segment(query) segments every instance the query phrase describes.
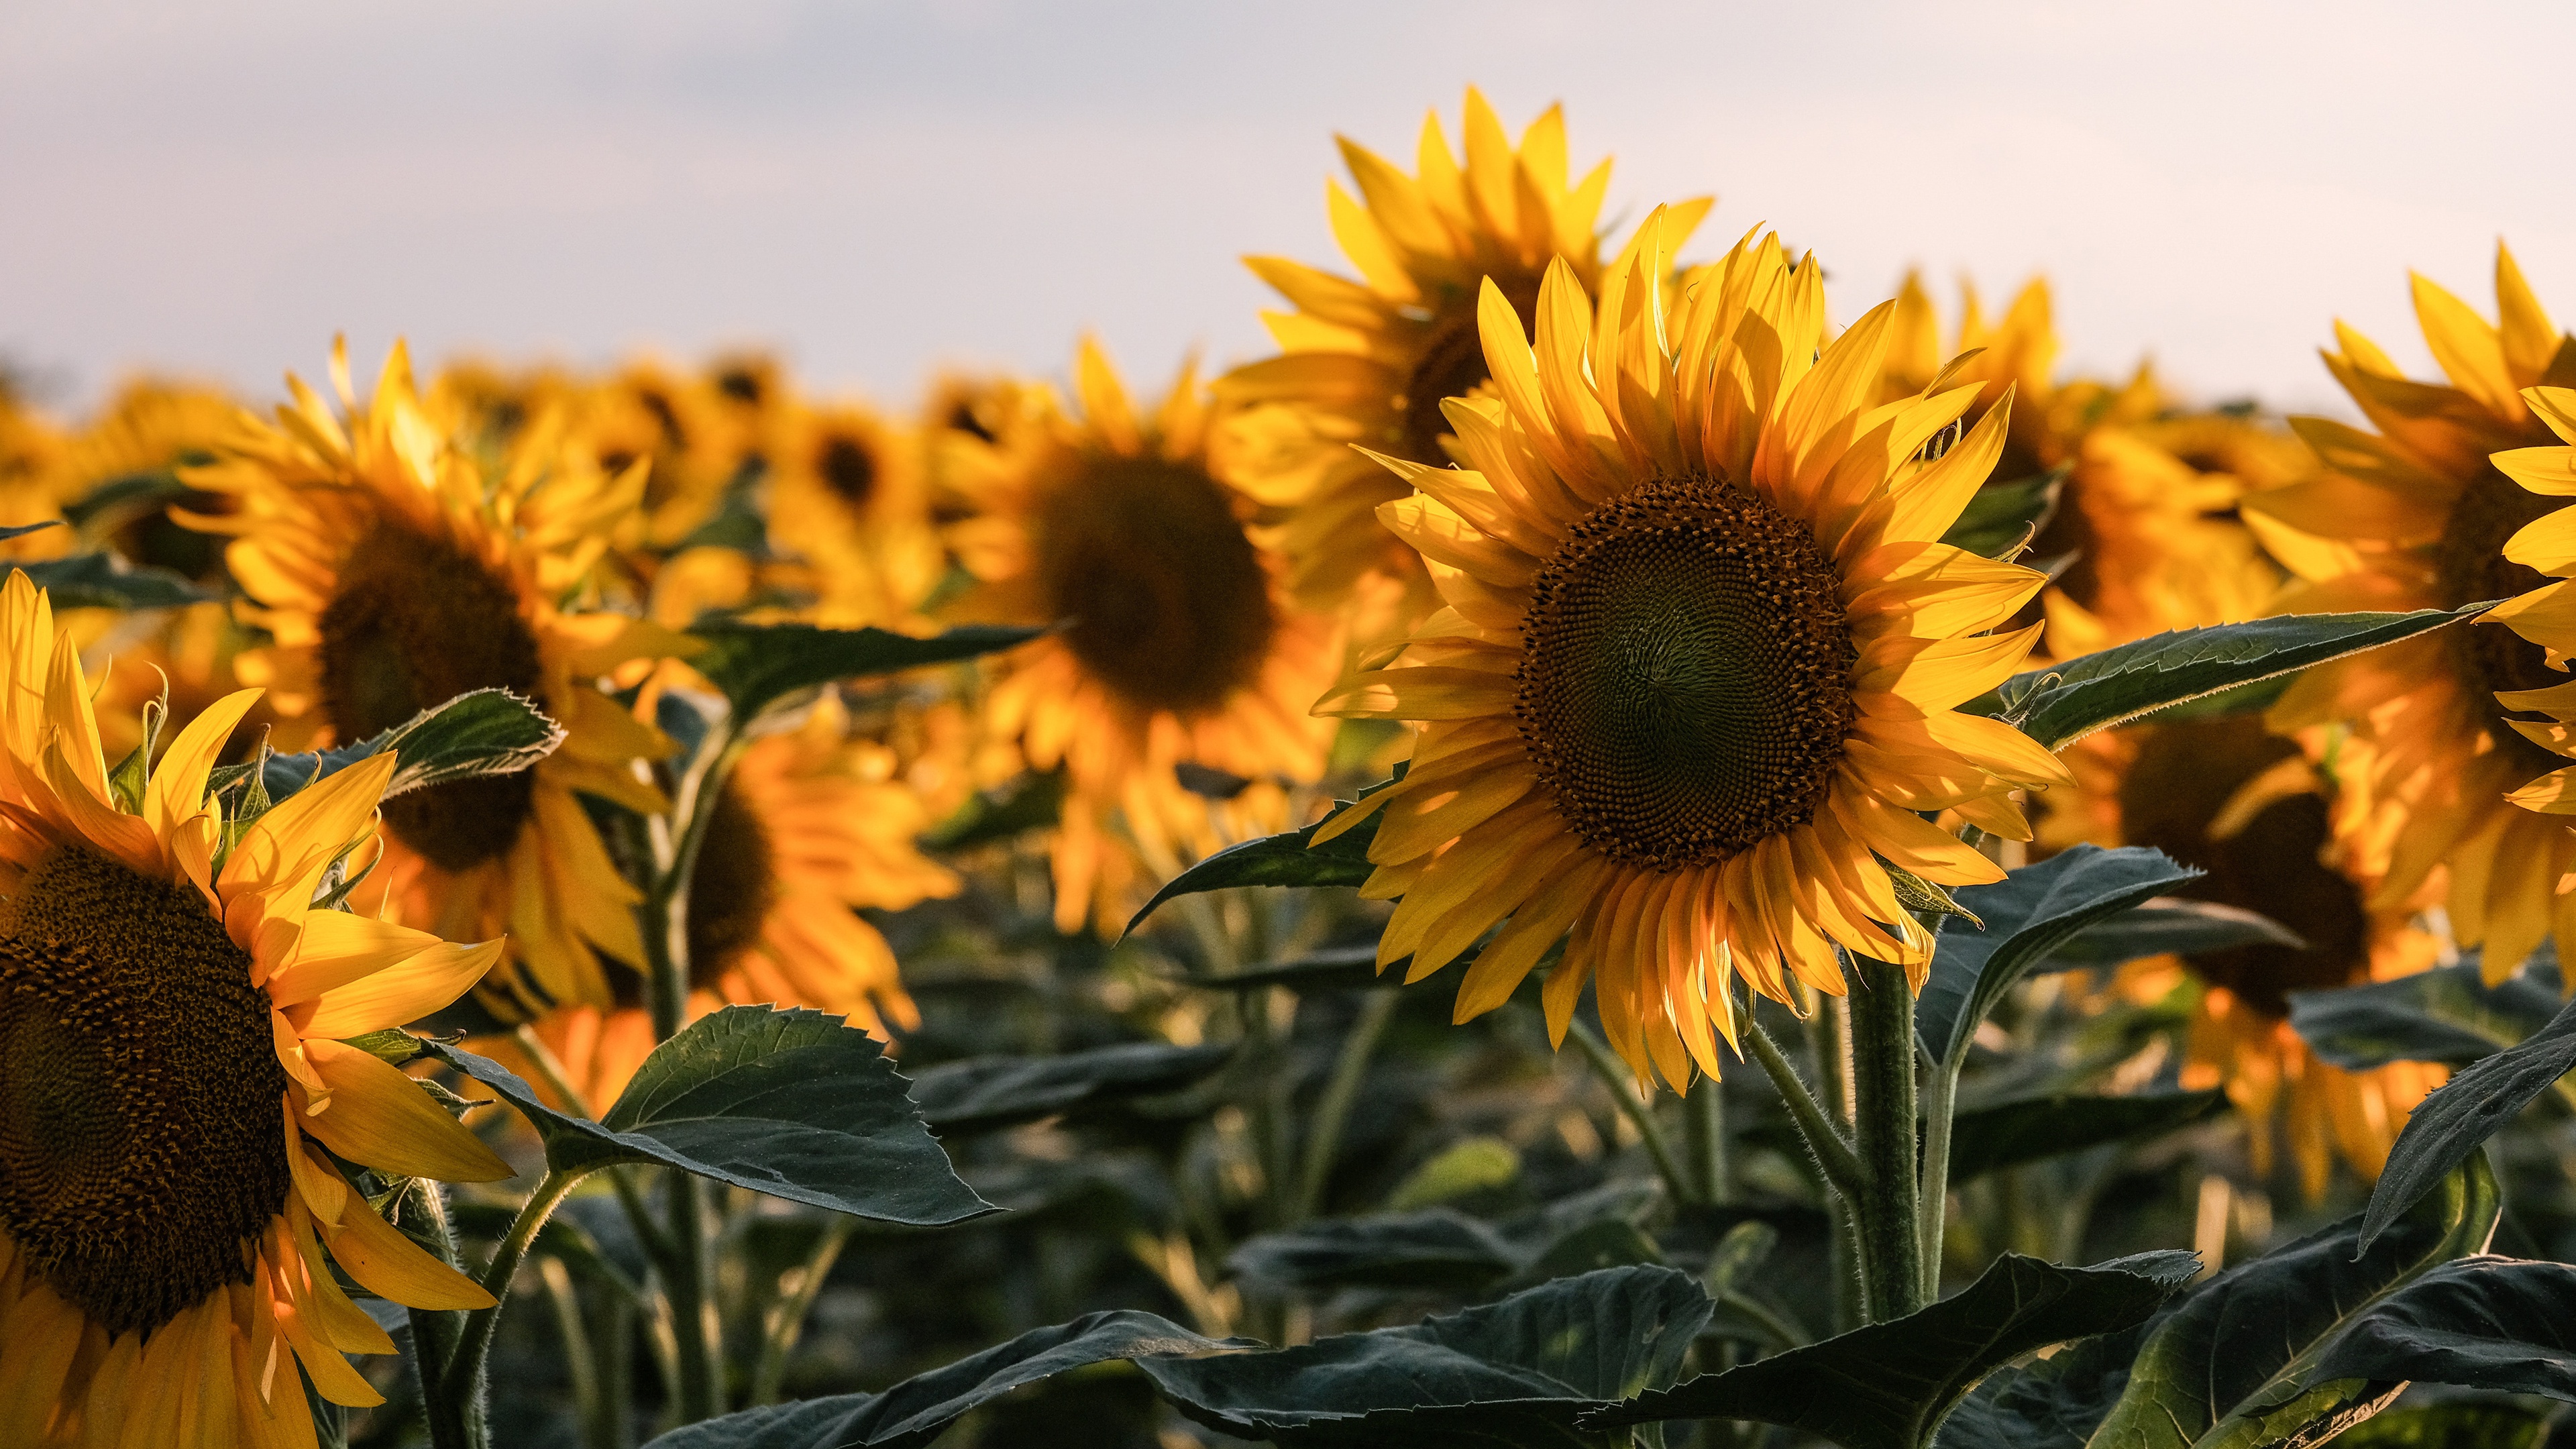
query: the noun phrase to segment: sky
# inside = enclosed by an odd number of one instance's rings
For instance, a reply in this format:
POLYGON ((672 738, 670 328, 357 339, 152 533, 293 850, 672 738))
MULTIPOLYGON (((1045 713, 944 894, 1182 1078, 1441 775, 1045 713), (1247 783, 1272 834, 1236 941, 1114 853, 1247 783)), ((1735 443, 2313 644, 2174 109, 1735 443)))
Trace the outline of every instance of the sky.
POLYGON ((1001 366, 1061 377, 1087 329, 1135 376, 1161 380, 1191 351, 1218 365, 1262 355, 1264 291, 1239 258, 1268 252, 1339 267, 1323 209, 1337 133, 1406 160, 1427 109, 1454 125, 1465 86, 1480 85, 1512 128, 1562 101, 1576 167, 1615 156, 1608 217, 1634 220, 1659 201, 1715 193, 1698 256, 1765 222, 1823 260, 1837 317, 1856 317, 1919 266, 1950 316, 1963 275, 1997 302, 2033 273, 2051 279, 2067 371, 2124 374, 2144 358, 2187 396, 2342 412, 2315 352, 2340 316, 2421 368, 2405 276, 2419 268, 2491 314, 2493 249, 2503 237, 2562 322, 2576 320, 2576 188, 2552 162, 2576 6, 2458 3, 2055 5, 2006 0, 1844 5, 1202 0, 727 0, 722 4, 621 0, 96 0, 0 6, 0 358, 69 410, 139 369, 208 377, 265 398, 289 369, 318 375, 337 332, 365 359, 404 335, 419 355, 599 363, 638 348, 685 360, 739 345, 775 349, 811 389, 908 403, 941 365, 1001 366))

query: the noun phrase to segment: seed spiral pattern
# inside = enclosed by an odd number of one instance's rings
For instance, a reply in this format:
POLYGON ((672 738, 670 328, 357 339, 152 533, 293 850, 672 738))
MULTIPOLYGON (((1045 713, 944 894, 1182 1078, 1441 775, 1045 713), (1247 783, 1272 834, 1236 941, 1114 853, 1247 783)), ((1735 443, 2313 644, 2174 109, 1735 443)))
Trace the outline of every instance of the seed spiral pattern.
POLYGON ((1855 653, 1834 570, 1807 527, 1750 493, 1704 477, 1659 478, 1596 509, 1577 524, 1537 579, 1525 621, 1514 714, 1533 766, 1572 829, 1589 845, 1623 862, 1670 870, 1720 861, 1771 836, 1811 822, 1841 759, 1856 716, 1850 675, 1855 653))
POLYGON ((288 1081, 276 1057, 266 994, 250 984, 250 961, 193 889, 147 879, 86 849, 62 845, 31 868, 5 912, 7 933, 0 941, 0 1225, 53 1290, 111 1333, 156 1329, 227 1284, 249 1282, 250 1246, 285 1204, 291 1184, 279 1114, 288 1081))

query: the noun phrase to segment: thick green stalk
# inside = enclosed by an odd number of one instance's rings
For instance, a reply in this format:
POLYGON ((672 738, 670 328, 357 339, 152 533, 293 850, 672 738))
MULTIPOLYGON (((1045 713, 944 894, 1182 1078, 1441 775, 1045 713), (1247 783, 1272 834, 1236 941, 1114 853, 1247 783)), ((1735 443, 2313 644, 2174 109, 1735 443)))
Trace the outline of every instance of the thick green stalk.
MULTIPOLYGON (((453 1311, 414 1308, 407 1311, 414 1342, 413 1356, 433 1449, 478 1449, 484 1439, 481 1387, 455 1378, 447 1371, 464 1327, 466 1315, 453 1311)), ((417 1178, 401 1198, 401 1230, 452 1268, 458 1265, 440 1184, 417 1178)))
POLYGON ((1344 1041, 1331 1078, 1317 1106, 1307 1137, 1303 1177, 1299 1201, 1301 1218, 1320 1213, 1342 1129, 1355 1102, 1371 1059, 1400 999, 1395 988, 1366 991, 1358 1019, 1344 1041))
POLYGON ((1636 1129, 1675 1203, 1695 1201, 1692 1185, 1647 1103, 1639 1100, 1634 1076, 1601 1039, 1579 1020, 1569 1024, 1568 1038, 1574 1041, 1619 1108, 1636 1129))
POLYGON ((1723 1090, 1717 1078, 1703 1076, 1696 1080, 1684 1099, 1691 1163, 1699 1190, 1699 1200, 1709 1206, 1723 1205, 1729 1195, 1723 1090))
POLYGON ((440 1372, 442 1392, 429 1403, 434 1442, 480 1446, 484 1441, 482 1418, 488 1352, 497 1323, 520 1264, 546 1221, 585 1172, 559 1173, 549 1171, 530 1195, 478 1279, 494 1305, 468 1313, 462 1334, 440 1372), (452 1416, 451 1438, 442 1438, 437 1422, 442 1413, 452 1416))
POLYGON ((724 1413, 720 1323, 712 1295, 712 1248, 706 1223, 705 1187, 692 1175, 676 1170, 666 1172, 666 1208, 676 1249, 664 1282, 665 1297, 670 1301, 678 1356, 677 1415, 673 1423, 684 1426, 724 1413))
POLYGON ((1915 1047, 1912 992, 1903 967, 1856 956, 1851 961, 1858 989, 1851 996, 1856 1147, 1862 1170, 1862 1192, 1853 1205, 1854 1223, 1860 1240, 1869 1320, 1883 1323, 1917 1311, 1925 1301, 1917 1170, 1915 1047))

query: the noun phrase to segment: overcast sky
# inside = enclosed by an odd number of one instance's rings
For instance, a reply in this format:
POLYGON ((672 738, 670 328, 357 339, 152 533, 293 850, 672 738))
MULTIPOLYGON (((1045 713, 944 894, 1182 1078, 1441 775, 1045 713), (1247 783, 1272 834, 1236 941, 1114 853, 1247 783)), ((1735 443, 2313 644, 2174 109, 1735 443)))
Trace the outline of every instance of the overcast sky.
POLYGON ((2576 322, 2576 194, 2565 165, 2564 74, 2576 41, 2576 6, 2457 3, 1852 4, 1395 3, 1383 0, 1158 3, 546 0, 94 0, 0 5, 0 354, 73 406, 139 366, 207 374, 266 395, 286 368, 316 373, 335 329, 367 357, 402 333, 423 353, 598 361, 637 346, 690 357, 727 343, 773 345, 811 382, 906 401, 939 362, 991 362, 1061 374, 1075 335, 1096 328, 1127 370, 1160 378, 1194 345, 1219 362, 1257 354, 1265 293, 1237 261, 1251 251, 1336 263, 1322 204, 1336 130, 1404 158, 1427 107, 1454 120, 1464 84, 1482 84, 1512 127, 1563 100, 1577 166, 1613 154, 1612 216, 1704 191, 1720 197, 1702 249, 1766 220, 1825 260, 1839 317, 1857 316, 1917 264, 1943 285, 1964 272, 2002 293, 2036 270, 2053 279, 2071 367, 2122 371, 2144 355, 2196 394, 2316 408, 2332 395, 2314 352, 2340 314, 2419 364, 2404 275, 2419 267, 2491 312, 2491 249, 2504 235, 2562 324, 2576 322))

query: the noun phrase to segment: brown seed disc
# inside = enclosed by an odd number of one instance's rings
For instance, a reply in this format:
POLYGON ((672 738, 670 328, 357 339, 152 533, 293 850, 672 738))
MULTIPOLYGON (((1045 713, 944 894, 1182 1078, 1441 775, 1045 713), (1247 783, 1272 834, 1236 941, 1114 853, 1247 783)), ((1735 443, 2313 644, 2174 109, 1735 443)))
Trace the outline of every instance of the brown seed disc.
POLYGON ((1833 778, 1856 717, 1850 677, 1855 654, 1833 567, 1806 526, 1748 492, 1701 478, 1657 479, 1595 510, 1580 521, 1535 582, 1536 600, 1525 617, 1515 714, 1533 765, 1569 824, 1592 847, 1625 862, 1667 870, 1720 861, 1773 835, 1811 822, 1833 778))
POLYGON ((690 879, 687 928, 691 982, 694 987, 710 987, 760 940, 763 921, 777 898, 775 855, 767 830, 734 781, 729 780, 718 795, 690 879))
POLYGON ((2306 950, 2266 943, 2186 957, 2192 971, 2273 1018, 2286 1017, 2288 992, 2339 986, 2367 977, 2368 922, 2359 888, 2321 859, 2330 837, 2327 801, 2312 792, 2272 802, 2226 839, 2211 839, 2208 828, 2238 788, 2264 770, 2299 753, 2295 744, 2267 733, 2256 716, 2149 727, 2118 794, 2127 842, 2160 849, 2178 862, 2210 872, 2177 893, 2259 912, 2280 922, 2309 943, 2306 950))
MULTIPOLYGON (((513 584, 448 538, 387 516, 355 544, 339 571, 338 590, 320 619, 321 692, 334 729, 344 741, 357 741, 410 720, 418 711, 475 689, 504 686, 532 699, 539 697, 542 677, 537 640, 523 620, 513 584)), ((385 801, 385 823, 398 839, 445 870, 462 870, 507 853, 532 811, 534 774, 520 774, 452 782, 385 801)))
POLYGON ((1049 491, 1039 510, 1036 532, 1037 575, 1054 616, 1073 620, 1063 637, 1084 669, 1130 707, 1192 714, 1218 710, 1230 694, 1256 679, 1277 627, 1266 572, 1222 485, 1195 464, 1094 454, 1079 458, 1074 473, 1049 491))
POLYGON ((251 965, 193 889, 156 882, 77 846, 63 846, 40 859, 5 908, 7 935, 0 938, 0 1224, 48 1286, 112 1334, 157 1328, 227 1284, 248 1282, 252 1245, 286 1202, 290 1181, 280 1112, 288 1081, 275 1056, 268 998, 248 981, 251 965))
MULTIPOLYGON (((2440 594, 2447 608, 2484 600, 2513 598, 2550 582, 2548 576, 2503 557, 2502 547, 2519 529, 2562 506, 2563 500, 2530 492, 2491 467, 2472 483, 2456 503, 2434 553, 2440 594)), ((2495 702, 2494 692, 2536 689, 2570 682, 2571 674, 2548 668, 2545 651, 2501 624, 2471 622, 2443 631, 2453 658, 2498 751, 2516 766, 2518 785, 2568 763, 2525 738, 2505 721, 2516 716, 2495 702)), ((2544 716, 2526 713, 2519 717, 2537 720, 2544 716)))
MULTIPOLYGON (((1453 431, 1440 406, 1442 399, 1465 396, 1490 379, 1477 320, 1480 287, 1449 294, 1438 310, 1437 320, 1395 403, 1400 413, 1401 436, 1395 450, 1408 461, 1447 467, 1454 461, 1438 441, 1453 431)), ((1540 277, 1523 274, 1493 278, 1520 317, 1525 332, 1533 330, 1540 277)))
POLYGON ((835 430, 818 440, 813 461, 815 474, 840 501, 854 512, 865 508, 874 496, 879 476, 878 459, 866 440, 849 432, 835 430))

